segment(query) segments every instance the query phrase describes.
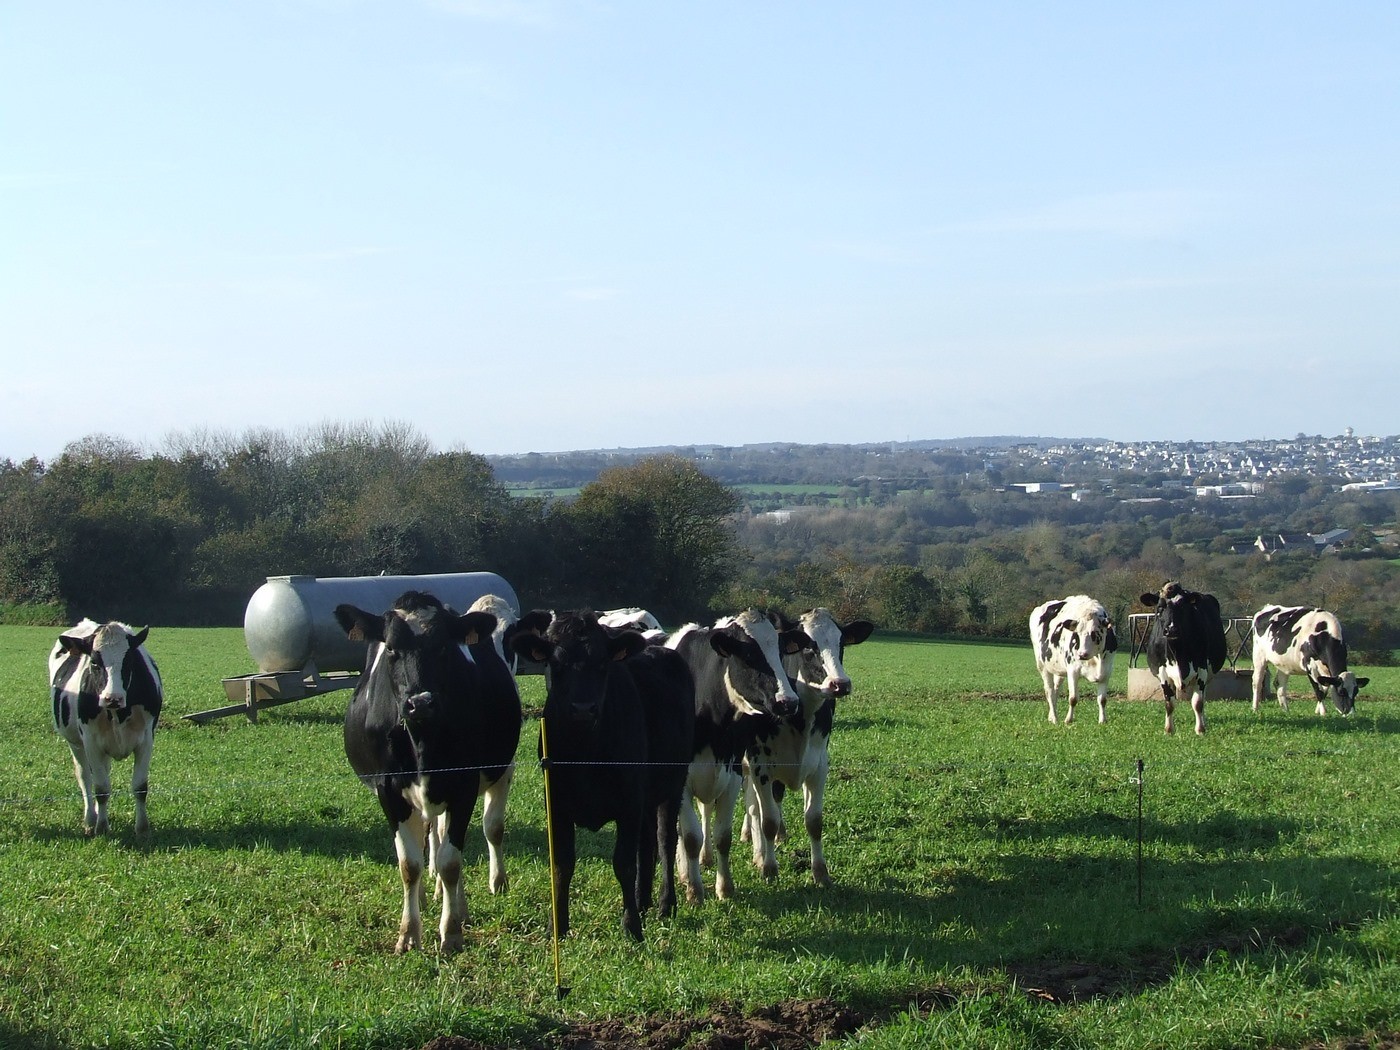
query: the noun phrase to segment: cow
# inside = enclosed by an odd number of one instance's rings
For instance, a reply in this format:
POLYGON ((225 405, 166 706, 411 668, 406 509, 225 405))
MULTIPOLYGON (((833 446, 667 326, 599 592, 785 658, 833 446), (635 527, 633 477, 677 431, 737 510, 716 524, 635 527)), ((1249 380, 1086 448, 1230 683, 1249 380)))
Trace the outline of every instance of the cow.
MULTIPOLYGON (((754 608, 722 619, 710 628, 688 623, 669 638, 665 645, 681 654, 694 675, 696 715, 693 750, 680 807, 680 843, 676 861, 681 865, 688 899, 697 904, 704 897, 700 861, 713 859, 716 870, 715 894, 721 899, 733 897, 734 887, 729 862, 735 808, 742 786, 742 761, 760 732, 800 708, 800 699, 782 664, 783 656, 813 646, 812 639, 799 629, 778 630, 767 614, 754 608)), ((758 815, 762 826, 778 826, 771 793, 759 800, 765 810, 758 815)), ((776 862, 763 873, 769 879, 777 876, 776 862)))
POLYGON ((1073 722, 1081 679, 1096 685, 1099 723, 1106 723, 1106 700, 1117 644, 1116 632, 1104 606, 1094 598, 1081 594, 1045 602, 1035 608, 1029 616, 1029 631, 1037 668, 1041 677, 1048 707, 1048 722, 1056 724, 1056 700, 1061 681, 1066 682, 1069 706, 1063 718, 1066 726, 1073 722))
MULTIPOLYGON (((431 594, 408 590, 380 615, 343 603, 334 609, 335 620, 352 640, 367 642, 365 667, 345 712, 344 747, 352 769, 375 793, 393 832, 404 893, 402 916, 395 951, 401 954, 422 946, 421 900, 425 842, 430 825, 434 827, 433 869, 441 884, 443 902, 439 933, 444 956, 462 949, 468 916, 462 874, 462 851, 478 793, 487 792, 486 810, 493 815, 503 811, 521 726, 520 696, 491 639, 497 619, 488 612, 456 613, 431 594)), ((503 825, 493 824, 494 816, 482 822, 491 856, 490 889, 502 892, 508 883, 499 853, 503 825)))
POLYGON ((754 743, 745 751, 744 770, 746 809, 742 837, 751 841, 755 866, 766 875, 777 871, 773 845, 787 838, 781 806, 784 789, 803 790, 804 821, 811 845, 810 868, 813 881, 822 888, 831 884, 829 871, 823 852, 824 794, 829 766, 828 748, 837 699, 851 694, 851 681, 842 663, 845 648, 865 641, 875 629, 870 621, 857 619, 842 625, 827 608, 813 608, 802 613, 794 624, 776 612, 772 620, 781 633, 798 629, 813 641, 813 648, 799 647, 783 656, 783 667, 794 683, 801 705, 781 718, 760 720, 754 743), (766 811, 777 819, 766 825, 761 816, 766 811))
POLYGON ((1218 600, 1212 595, 1184 589, 1177 581, 1168 581, 1157 594, 1143 593, 1140 600, 1146 606, 1155 610, 1145 650, 1150 671, 1159 679, 1165 702, 1165 733, 1172 734, 1174 702, 1178 694, 1189 690, 1197 735, 1204 735, 1206 727, 1204 709, 1205 691, 1210 680, 1223 666, 1227 657, 1227 648, 1218 600))
MULTIPOLYGON (((560 938, 569 932, 569 889, 576 864, 576 827, 597 830, 611 822, 616 830, 612 861, 623 899, 621 926, 635 941, 643 939, 643 912, 651 907, 658 850, 676 851, 676 816, 691 747, 694 701, 690 670, 675 653, 649 645, 637 630, 605 628, 594 612, 583 610, 558 614, 534 612, 522 620, 533 629, 518 633, 513 643, 520 656, 546 665, 547 687, 540 746, 549 779, 548 821, 553 858, 554 932, 560 938)), ((675 911, 674 859, 667 864, 657 910, 665 916, 675 911)))
POLYGON ((1347 668, 1347 648, 1340 623, 1333 613, 1315 608, 1269 605, 1253 616, 1253 710, 1258 711, 1272 672, 1279 702, 1284 711, 1288 708, 1287 679, 1292 673, 1306 676, 1315 694, 1317 715, 1324 716, 1327 712, 1326 700, 1329 696, 1343 717, 1352 714, 1359 689, 1369 684, 1369 678, 1357 676, 1347 668))
POLYGON ((134 756, 131 788, 135 803, 135 832, 144 836, 150 829, 147 800, 154 735, 163 702, 163 687, 156 664, 145 647, 149 628, 138 630, 118 621, 101 624, 86 618, 59 636, 50 654, 48 664, 54 727, 70 747, 75 775, 83 797, 83 834, 90 836, 107 833, 112 761, 134 756))

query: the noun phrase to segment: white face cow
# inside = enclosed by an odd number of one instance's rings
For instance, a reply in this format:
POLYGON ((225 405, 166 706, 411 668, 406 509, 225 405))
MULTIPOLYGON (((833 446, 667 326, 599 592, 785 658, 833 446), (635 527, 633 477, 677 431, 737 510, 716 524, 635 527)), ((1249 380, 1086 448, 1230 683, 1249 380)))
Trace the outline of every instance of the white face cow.
POLYGON ((1029 620, 1030 637, 1048 706, 1048 722, 1056 723, 1056 699, 1061 682, 1067 682, 1068 708, 1063 721, 1067 725, 1073 722, 1081 678, 1096 685, 1100 724, 1106 722, 1106 700, 1117 644, 1116 633, 1103 604, 1083 594, 1045 602, 1032 611, 1029 620))
POLYGON ((146 803, 155 726, 164 700, 159 673, 144 645, 148 633, 115 621, 101 625, 86 619, 59 637, 50 655, 48 665, 55 728, 71 749, 75 774, 84 797, 84 832, 94 834, 107 832, 111 761, 134 755, 132 787, 136 811, 136 832, 149 831, 146 803))

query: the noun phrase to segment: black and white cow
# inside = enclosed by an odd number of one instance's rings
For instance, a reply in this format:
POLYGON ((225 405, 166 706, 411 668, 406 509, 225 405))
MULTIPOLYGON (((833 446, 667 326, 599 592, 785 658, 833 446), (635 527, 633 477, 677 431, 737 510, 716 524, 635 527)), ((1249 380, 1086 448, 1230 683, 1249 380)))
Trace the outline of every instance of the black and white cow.
POLYGON ((813 641, 813 648, 799 647, 783 656, 783 664, 799 695, 800 707, 781 718, 760 720, 754 743, 747 750, 744 762, 746 810, 742 837, 751 840, 755 866, 769 878, 778 872, 773 846, 787 837, 781 806, 784 789, 802 789, 804 821, 811 845, 810 869, 815 884, 826 887, 831 881, 823 850, 824 796, 829 767, 829 744, 837 698, 849 696, 852 684, 842 661, 846 647, 864 642, 874 630, 872 622, 857 619, 842 625, 826 608, 815 608, 802 613, 795 624, 776 614, 773 619, 780 632, 802 631, 813 641), (766 812, 776 815, 775 824, 764 824, 762 816, 766 812))
POLYGON ((89 618, 60 635, 49 656, 48 665, 54 727, 69 745, 84 804, 83 826, 85 835, 107 833, 111 762, 135 755, 131 786, 135 802, 135 831, 140 834, 148 833, 147 794, 155 730, 163 702, 162 684, 156 664, 144 646, 149 629, 138 630, 116 621, 99 625, 89 618))
MULTIPOLYGON (((596 830, 611 822, 616 830, 612 862, 623 895, 622 928, 636 940, 643 938, 642 912, 650 907, 658 849, 669 849, 674 858, 676 814, 690 750, 694 703, 690 671, 675 653, 649 646, 637 631, 605 628, 591 610, 558 614, 534 612, 521 620, 529 628, 545 624, 543 631, 523 630, 512 643, 520 655, 547 666, 547 694, 543 717, 541 752, 547 756, 550 803, 547 815, 552 846, 555 934, 562 937, 569 931, 569 890, 576 863, 576 826, 596 830)), ((667 863, 658 908, 664 916, 674 911, 674 860, 667 863)))
POLYGON ((599 622, 607 628, 632 629, 643 635, 648 642, 660 644, 665 638, 665 633, 656 617, 646 609, 635 607, 619 608, 598 613, 599 622))
POLYGON ((1034 609, 1029 617, 1029 634, 1048 707, 1048 722, 1056 724, 1056 699, 1061 682, 1067 682, 1068 708, 1063 719, 1066 726, 1073 722, 1081 679, 1092 683, 1097 689, 1098 722, 1106 723, 1106 700, 1117 644, 1116 632, 1104 606, 1093 598, 1081 594, 1045 602, 1034 609))
POLYGON ((1278 701, 1284 710, 1288 708, 1287 679, 1291 674, 1304 674, 1314 689, 1317 715, 1326 716, 1326 700, 1329 696, 1343 716, 1352 714, 1359 689, 1369 683, 1369 678, 1357 676, 1347 668, 1347 648, 1340 623, 1334 614, 1315 608, 1270 605, 1260 610, 1253 618, 1253 710, 1258 711, 1273 670, 1278 701))
MULTIPOLYGON (((441 882, 443 905, 440 930, 442 952, 447 955, 463 947, 463 926, 468 920, 462 872, 462 851, 478 793, 488 793, 487 810, 502 813, 521 727, 520 701, 513 680, 491 641, 496 619, 488 612, 456 613, 430 594, 409 590, 381 615, 345 603, 334 609, 337 621, 350 638, 367 642, 366 667, 347 706, 344 729, 345 751, 353 769, 375 793, 392 829, 405 895, 396 952, 403 953, 422 945, 421 895, 428 827, 435 825, 434 871, 441 882)), ((499 853, 503 824, 484 822, 491 859, 491 891, 503 890, 507 882, 499 853)))
MULTIPOLYGON (((801 629, 779 631, 764 612, 750 608, 707 629, 690 623, 668 638, 667 647, 679 652, 694 674, 696 714, 694 744, 680 809, 680 850, 676 860, 681 864, 688 897, 693 903, 704 899, 700 863, 713 861, 716 869, 716 895, 723 900, 733 896, 734 888, 729 866, 735 808, 742 788, 742 761, 762 730, 771 729, 780 719, 800 709, 800 697, 782 664, 783 656, 814 645, 801 629)), ((760 825, 776 828, 779 817, 770 791, 760 798, 760 825)), ((776 863, 764 875, 776 876, 776 863)))
POLYGON ((1205 691, 1212 677, 1223 667, 1228 655, 1219 603, 1213 595, 1186 590, 1178 582, 1170 581, 1157 594, 1145 593, 1140 599, 1144 605, 1155 610, 1145 650, 1149 668, 1161 685, 1165 703, 1165 731, 1172 734, 1174 701, 1179 694, 1189 692, 1195 719, 1195 732, 1202 736, 1206 728, 1204 712, 1205 691))

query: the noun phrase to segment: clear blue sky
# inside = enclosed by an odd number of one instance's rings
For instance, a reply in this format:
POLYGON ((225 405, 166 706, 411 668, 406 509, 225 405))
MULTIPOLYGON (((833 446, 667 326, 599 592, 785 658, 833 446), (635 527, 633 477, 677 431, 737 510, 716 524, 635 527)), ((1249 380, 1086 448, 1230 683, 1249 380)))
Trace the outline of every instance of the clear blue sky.
POLYGON ((137 0, 115 3, 8 0, 0 15, 0 458, 53 457, 69 442, 100 431, 155 449, 172 433, 301 427, 323 421, 410 423, 439 447, 494 453, 685 443, 850 442, 1014 433, 1144 440, 1400 433, 1400 3, 1354 3, 710 2, 551 0, 137 0))

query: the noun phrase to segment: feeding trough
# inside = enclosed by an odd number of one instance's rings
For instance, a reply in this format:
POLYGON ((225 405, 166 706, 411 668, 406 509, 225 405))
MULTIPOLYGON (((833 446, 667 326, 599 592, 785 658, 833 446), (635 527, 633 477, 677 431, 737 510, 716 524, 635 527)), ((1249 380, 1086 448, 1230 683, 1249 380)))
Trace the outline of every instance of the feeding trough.
POLYGON ((518 611, 519 603, 513 588, 499 575, 488 572, 444 574, 322 578, 309 575, 272 576, 250 597, 244 620, 245 643, 258 669, 256 673, 222 679, 230 705, 184 716, 196 723, 240 713, 256 723, 258 710, 354 686, 364 665, 365 643, 351 641, 334 617, 335 606, 346 602, 374 612, 387 610, 400 595, 413 589, 431 594, 461 612, 486 594, 497 594, 518 611))
MULTIPOLYGON (((1245 656, 1247 647, 1252 645, 1252 617, 1230 617, 1223 621, 1227 650, 1227 664, 1209 680, 1205 693, 1205 699, 1249 699, 1252 695, 1252 670, 1238 668, 1238 663, 1245 656)), ((1127 698, 1131 700, 1149 700, 1162 698, 1161 686, 1156 676, 1145 666, 1138 667, 1139 658, 1144 657, 1154 615, 1150 613, 1130 614, 1130 666, 1128 680, 1127 698)))

